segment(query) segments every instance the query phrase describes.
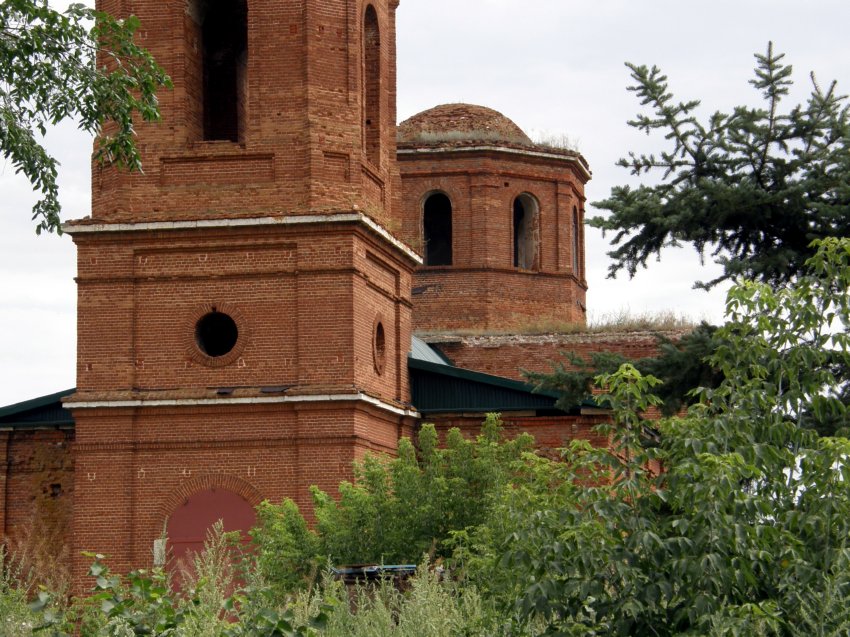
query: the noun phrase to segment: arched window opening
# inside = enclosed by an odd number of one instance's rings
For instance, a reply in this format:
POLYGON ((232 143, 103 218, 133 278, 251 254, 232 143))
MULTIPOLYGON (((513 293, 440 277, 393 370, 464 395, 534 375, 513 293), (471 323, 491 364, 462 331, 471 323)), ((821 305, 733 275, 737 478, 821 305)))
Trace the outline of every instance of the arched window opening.
POLYGON ((537 268, 537 254, 538 250, 537 231, 539 207, 536 201, 531 195, 523 194, 514 199, 513 210, 513 265, 518 268, 531 270, 537 268))
POLYGON ((580 238, 579 234, 580 230, 579 215, 578 210, 575 206, 573 209, 572 258, 572 263, 573 273, 577 276, 579 276, 580 253, 580 238))
POLYGON ((373 6, 369 4, 365 13, 363 35, 363 102, 364 140, 366 155, 373 164, 378 165, 380 161, 380 84, 381 50, 380 33, 377 13, 373 6))
POLYGON ((201 0, 203 68, 203 138, 207 141, 239 141, 244 133, 247 91, 247 5, 245 0, 201 0))
POLYGON ((434 193, 427 198, 424 205, 423 225, 425 250, 425 265, 433 266, 444 265, 452 265, 453 258, 452 253, 452 205, 448 196, 443 193, 434 193))

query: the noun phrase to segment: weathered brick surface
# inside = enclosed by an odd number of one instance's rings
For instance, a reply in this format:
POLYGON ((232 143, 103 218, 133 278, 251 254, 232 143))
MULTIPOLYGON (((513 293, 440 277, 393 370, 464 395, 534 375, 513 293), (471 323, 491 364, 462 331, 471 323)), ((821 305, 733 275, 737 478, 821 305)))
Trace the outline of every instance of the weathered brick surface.
POLYGON ((377 123, 373 124, 376 152, 366 153, 363 23, 367 4, 358 0, 248 0, 248 38, 244 98, 239 107, 243 130, 238 141, 203 141, 200 34, 192 2, 135 1, 130 4, 114 0, 99 0, 97 7, 121 16, 131 11, 142 20, 141 42, 173 78, 174 90, 160 92, 162 124, 137 123, 145 175, 120 173, 111 168, 94 167, 92 219, 112 222, 290 215, 360 209, 386 224, 391 219, 393 202, 399 200, 399 183, 395 160, 395 16, 398 0, 372 0, 380 28, 380 67, 374 97, 377 123))
MULTIPOLYGON (((265 499, 279 501, 289 496, 309 512, 309 486, 315 484, 332 493, 341 479, 351 479, 352 462, 366 452, 393 453, 402 428, 397 418, 387 417, 384 412, 352 403, 323 403, 123 409, 78 410, 76 414, 79 436, 76 445, 76 497, 74 509, 75 547, 80 550, 96 550, 109 554, 111 563, 118 569, 151 565, 153 540, 159 538, 169 515, 183 501, 172 494, 188 495, 211 485, 235 491, 254 505, 265 499)), ((85 570, 86 558, 78 557, 75 570, 79 574, 85 570)))
POLYGON ((14 547, 23 547, 46 554, 37 557, 59 556, 71 543, 70 516, 74 501, 74 459, 71 452, 74 436, 73 430, 39 429, 0 432, 0 495, 0 541, 6 540, 14 547))
MULTIPOLYGON (((657 355, 657 332, 607 333, 591 333, 528 335, 520 334, 468 336, 445 334, 429 336, 425 339, 439 349, 457 366, 517 380, 523 380, 521 370, 544 372, 552 371, 551 361, 564 362, 569 368, 569 361, 561 352, 573 352, 587 361, 592 354, 598 352, 618 353, 628 358, 635 359, 657 355)), ((682 335, 683 331, 666 331, 660 334, 674 340, 682 335)))

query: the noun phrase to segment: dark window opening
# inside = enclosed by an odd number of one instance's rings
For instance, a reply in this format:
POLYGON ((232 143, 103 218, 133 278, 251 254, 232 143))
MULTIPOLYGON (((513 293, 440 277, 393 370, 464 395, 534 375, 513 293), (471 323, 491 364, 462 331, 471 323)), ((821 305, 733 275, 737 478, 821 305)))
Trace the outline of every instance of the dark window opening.
POLYGON ((209 1, 203 3, 203 23, 202 32, 203 54, 203 93, 204 139, 208 141, 239 141, 243 132, 245 115, 247 51, 247 6, 245 0, 220 0, 216 2, 209 1))
POLYGON ((380 60, 381 51, 380 34, 377 13, 373 6, 369 5, 365 13, 363 35, 363 102, 364 140, 366 155, 373 164, 378 165, 380 161, 380 60))
POLYGON ((433 266, 444 265, 452 265, 453 261, 452 248, 452 205, 450 199, 444 193, 434 193, 425 201, 423 221, 425 252, 425 265, 433 266))
POLYGON ((572 262, 573 272, 577 277, 579 274, 580 252, 580 236, 579 238, 580 227, 578 214, 578 210, 574 206, 573 211, 573 230, 572 253, 572 262))
POLYGON ((238 329, 234 320, 227 314, 213 310, 201 318, 196 325, 196 342, 201 351, 208 356, 213 357, 224 356, 234 348, 238 339, 238 329))
POLYGON ((518 268, 531 270, 536 268, 537 246, 537 223, 538 207, 536 202, 530 195, 524 194, 516 198, 513 205, 513 265, 518 268))
POLYGON ((386 360, 386 338, 382 321, 377 321, 375 328, 373 344, 373 354, 375 370, 378 374, 382 374, 386 360))
POLYGON ((58 483, 53 483, 49 485, 49 489, 48 494, 50 498, 55 499, 59 498, 63 492, 62 485, 58 483))

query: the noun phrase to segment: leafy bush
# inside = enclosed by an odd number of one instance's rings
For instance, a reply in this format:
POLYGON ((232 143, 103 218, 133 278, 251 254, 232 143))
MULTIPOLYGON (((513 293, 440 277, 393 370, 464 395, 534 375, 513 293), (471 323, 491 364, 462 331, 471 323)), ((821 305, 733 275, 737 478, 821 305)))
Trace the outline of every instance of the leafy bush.
POLYGON ((368 563, 418 563, 424 555, 442 559, 451 555, 450 535, 454 532, 477 526, 484 521, 503 486, 512 478, 513 464, 534 445, 532 438, 526 434, 509 441, 502 441, 501 423, 497 415, 489 415, 477 440, 466 440, 457 428, 447 434, 444 447, 439 447, 437 433, 433 425, 423 425, 418 436, 418 450, 409 439, 400 440, 398 458, 368 456, 355 467, 355 483, 343 482, 339 488, 339 501, 318 489, 313 489, 316 523, 316 532, 310 530, 294 502, 286 501, 280 505, 264 504, 259 509, 258 528, 252 532, 259 551, 258 561, 262 575, 280 591, 291 591, 304 581, 328 558, 335 564, 368 563))
POLYGON ((610 449, 594 449, 577 441, 566 451, 563 464, 527 459, 530 478, 508 489, 487 524, 473 534, 468 545, 470 574, 483 590, 523 616, 545 621, 553 632, 584 635, 789 635, 800 634, 827 635, 846 634, 847 614, 829 611, 847 606, 850 595, 847 540, 850 535, 850 439, 821 437, 805 425, 809 417, 848 416, 841 378, 835 370, 850 365, 850 239, 822 241, 805 274, 792 285, 775 289, 765 284, 742 281, 729 292, 727 324, 718 331, 721 343, 710 362, 725 375, 718 388, 705 390, 687 416, 661 423, 661 448, 648 450, 640 444, 641 412, 657 401, 650 392, 656 381, 625 364, 614 374, 599 378, 614 412, 610 449), (662 460, 664 471, 658 474, 648 470, 654 460, 662 460))
POLYGON ((314 579, 321 563, 319 539, 308 527, 296 504, 291 500, 286 500, 280 505, 274 505, 266 501, 257 508, 257 527, 252 532, 253 540, 257 548, 257 566, 259 574, 273 587, 278 595, 283 597, 289 592, 297 589, 314 579))

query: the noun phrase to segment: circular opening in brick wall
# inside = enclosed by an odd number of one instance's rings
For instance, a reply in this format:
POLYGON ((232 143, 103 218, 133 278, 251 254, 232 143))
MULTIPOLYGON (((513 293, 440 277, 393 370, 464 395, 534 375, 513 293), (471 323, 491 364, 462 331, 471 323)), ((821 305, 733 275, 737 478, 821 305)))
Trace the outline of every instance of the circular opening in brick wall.
POLYGON ((377 319, 375 323, 373 338, 373 356, 375 369, 378 374, 382 374, 385 366, 386 356, 386 340, 385 331, 381 320, 377 319))
POLYGON ((236 323, 232 317, 227 314, 213 309, 213 311, 206 314, 197 321, 195 332, 196 342, 200 350, 205 354, 213 358, 224 356, 232 351, 238 340, 239 333, 236 323))

